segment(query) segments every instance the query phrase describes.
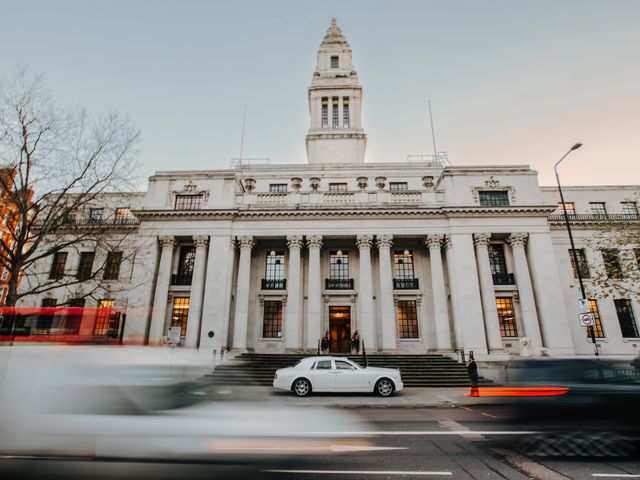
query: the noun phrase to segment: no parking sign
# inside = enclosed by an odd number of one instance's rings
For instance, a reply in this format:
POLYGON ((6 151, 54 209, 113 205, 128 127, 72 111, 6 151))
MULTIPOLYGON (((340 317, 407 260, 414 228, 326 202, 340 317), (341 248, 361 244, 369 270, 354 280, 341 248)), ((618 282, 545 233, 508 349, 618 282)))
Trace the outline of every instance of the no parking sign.
POLYGON ((595 318, 593 313, 580 313, 579 316, 580 324, 583 326, 594 326, 595 324, 595 318))

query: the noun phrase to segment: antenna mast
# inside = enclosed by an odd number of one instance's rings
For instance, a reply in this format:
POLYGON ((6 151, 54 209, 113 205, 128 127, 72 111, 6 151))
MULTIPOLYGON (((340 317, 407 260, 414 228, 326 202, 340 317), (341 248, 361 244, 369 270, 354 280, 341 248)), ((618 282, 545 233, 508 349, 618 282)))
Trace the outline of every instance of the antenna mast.
POLYGON ((433 146, 434 154, 434 161, 437 161, 437 153, 435 137, 433 121, 432 113, 431 108, 431 102, 432 101, 428 100, 428 105, 430 122, 432 137, 433 146))

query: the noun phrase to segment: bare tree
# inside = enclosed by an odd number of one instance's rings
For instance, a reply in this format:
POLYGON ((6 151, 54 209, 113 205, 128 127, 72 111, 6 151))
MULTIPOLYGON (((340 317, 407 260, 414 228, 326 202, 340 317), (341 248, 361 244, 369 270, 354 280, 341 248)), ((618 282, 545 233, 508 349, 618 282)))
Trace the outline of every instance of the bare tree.
MULTIPOLYGON (((3 192, 6 232, 0 242, 0 263, 8 272, 8 291, 5 304, 13 306, 22 297, 45 292, 63 286, 68 289, 92 279, 101 279, 109 263, 106 256, 88 275, 50 275, 45 271, 50 264, 49 258, 59 252, 84 246, 106 251, 120 248, 125 241, 130 221, 116 218, 86 219, 88 207, 100 205, 109 192, 132 190, 137 179, 136 145, 140 134, 126 118, 115 111, 93 119, 82 109, 67 110, 57 107, 39 77, 31 75, 21 68, 13 76, 0 79, 0 160, 2 171, 0 188, 3 192)), ((94 287, 77 290, 83 296, 90 294, 94 287)))
MULTIPOLYGON (((596 261, 591 264, 591 283, 603 296, 617 296, 623 298, 640 298, 640 218, 636 212, 612 216, 605 221, 600 221, 595 233, 588 243, 589 247, 594 251, 596 261)), ((636 201, 629 201, 630 204, 635 205, 636 201)))

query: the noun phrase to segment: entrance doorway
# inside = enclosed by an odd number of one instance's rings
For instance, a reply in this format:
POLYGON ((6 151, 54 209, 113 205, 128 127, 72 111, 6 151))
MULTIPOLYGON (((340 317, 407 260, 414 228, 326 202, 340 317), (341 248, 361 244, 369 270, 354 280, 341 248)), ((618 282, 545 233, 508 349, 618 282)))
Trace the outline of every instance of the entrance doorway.
POLYGON ((330 338, 330 353, 350 353, 351 329, 350 321, 351 307, 349 306, 329 306, 330 338))

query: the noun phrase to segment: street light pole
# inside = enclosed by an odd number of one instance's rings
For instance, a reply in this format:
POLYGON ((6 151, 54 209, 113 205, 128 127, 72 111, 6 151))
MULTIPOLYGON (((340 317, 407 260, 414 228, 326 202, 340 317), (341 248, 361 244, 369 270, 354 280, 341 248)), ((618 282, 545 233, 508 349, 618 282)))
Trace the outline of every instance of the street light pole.
MULTIPOLYGON (((557 169, 558 165, 573 151, 581 147, 582 143, 575 143, 570 149, 554 166, 555 175, 560 196, 563 214, 570 242, 572 256, 580 288, 582 301, 583 300, 587 299, 581 270, 575 246, 565 202, 557 169)), ((599 356, 595 335, 594 326, 589 324, 588 329, 589 335, 594 346, 594 351, 596 356, 599 356)))

